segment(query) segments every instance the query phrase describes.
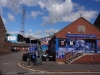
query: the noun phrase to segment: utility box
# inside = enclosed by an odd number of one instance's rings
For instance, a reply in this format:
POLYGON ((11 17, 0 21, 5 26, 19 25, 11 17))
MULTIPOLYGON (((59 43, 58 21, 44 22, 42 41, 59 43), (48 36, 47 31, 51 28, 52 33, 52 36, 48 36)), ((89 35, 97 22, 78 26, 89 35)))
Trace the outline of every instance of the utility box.
POLYGON ((38 57, 40 58, 36 58, 35 61, 35 65, 42 65, 42 58, 38 57))

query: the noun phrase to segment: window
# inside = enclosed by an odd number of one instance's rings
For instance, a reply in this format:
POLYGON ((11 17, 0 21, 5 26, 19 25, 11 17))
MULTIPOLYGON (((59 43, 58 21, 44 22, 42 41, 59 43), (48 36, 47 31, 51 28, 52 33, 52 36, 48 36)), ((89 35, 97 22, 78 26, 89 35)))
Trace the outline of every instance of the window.
POLYGON ((67 45, 70 46, 74 46, 75 44, 75 40, 73 39, 67 39, 67 45))
POLYGON ((66 39, 59 39, 59 47, 66 47, 66 39))

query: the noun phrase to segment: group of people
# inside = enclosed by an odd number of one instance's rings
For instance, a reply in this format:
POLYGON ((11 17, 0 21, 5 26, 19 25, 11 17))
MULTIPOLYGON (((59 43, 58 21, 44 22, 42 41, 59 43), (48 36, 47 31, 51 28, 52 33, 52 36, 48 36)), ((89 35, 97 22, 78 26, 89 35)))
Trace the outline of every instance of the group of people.
POLYGON ((34 50, 34 52, 30 52, 29 55, 28 65, 30 65, 31 60, 33 64, 35 64, 36 60, 36 59, 38 56, 37 50, 34 50))

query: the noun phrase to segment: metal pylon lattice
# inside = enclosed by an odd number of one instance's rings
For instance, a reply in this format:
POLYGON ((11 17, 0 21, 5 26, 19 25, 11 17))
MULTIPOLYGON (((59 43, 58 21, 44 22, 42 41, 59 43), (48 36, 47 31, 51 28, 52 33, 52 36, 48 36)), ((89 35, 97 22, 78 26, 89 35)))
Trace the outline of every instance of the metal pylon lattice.
POLYGON ((25 36, 24 35, 25 31, 24 32, 24 27, 25 21, 24 23, 25 19, 25 8, 24 6, 22 10, 22 14, 21 27, 21 32, 20 30, 21 35, 25 36))

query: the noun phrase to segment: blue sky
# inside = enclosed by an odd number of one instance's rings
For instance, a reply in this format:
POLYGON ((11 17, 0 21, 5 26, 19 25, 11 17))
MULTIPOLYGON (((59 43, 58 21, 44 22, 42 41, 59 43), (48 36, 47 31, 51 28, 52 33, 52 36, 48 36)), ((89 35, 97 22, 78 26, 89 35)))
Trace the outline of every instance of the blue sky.
POLYGON ((82 16, 86 19, 93 24, 95 20, 100 12, 100 0, 0 0, 0 13, 2 17, 4 24, 7 29, 8 33, 12 34, 16 34, 20 32, 21 28, 22 14, 22 9, 24 6, 26 11, 25 14, 24 26, 25 32, 25 36, 32 36, 36 38, 38 38, 54 34, 55 33, 63 28, 75 20, 80 17, 80 13, 84 14, 82 16))

